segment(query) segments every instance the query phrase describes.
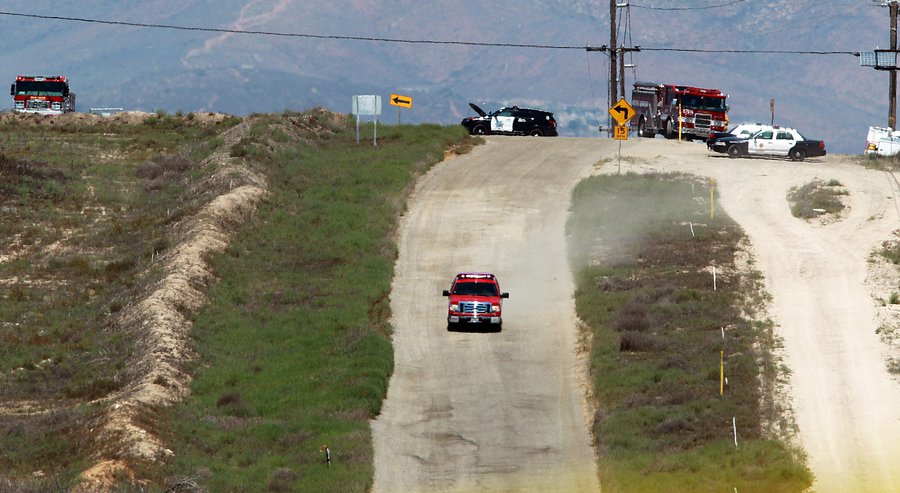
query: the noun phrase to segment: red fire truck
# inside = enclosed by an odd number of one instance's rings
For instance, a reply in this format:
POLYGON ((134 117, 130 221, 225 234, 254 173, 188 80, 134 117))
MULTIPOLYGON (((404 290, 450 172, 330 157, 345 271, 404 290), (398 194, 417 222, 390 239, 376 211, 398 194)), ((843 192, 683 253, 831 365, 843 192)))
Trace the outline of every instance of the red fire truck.
POLYGON ((696 139, 705 139, 713 132, 726 132, 728 124, 726 95, 717 89, 707 89, 687 86, 646 82, 634 82, 631 103, 637 114, 629 123, 635 127, 639 136, 651 138, 660 133, 667 138, 677 138, 679 134, 679 122, 682 137, 689 140, 696 139))
POLYGON ((63 76, 25 76, 19 75, 11 86, 10 92, 14 102, 13 110, 17 112, 34 113, 57 115, 75 110, 75 93, 70 92, 68 79, 63 76))

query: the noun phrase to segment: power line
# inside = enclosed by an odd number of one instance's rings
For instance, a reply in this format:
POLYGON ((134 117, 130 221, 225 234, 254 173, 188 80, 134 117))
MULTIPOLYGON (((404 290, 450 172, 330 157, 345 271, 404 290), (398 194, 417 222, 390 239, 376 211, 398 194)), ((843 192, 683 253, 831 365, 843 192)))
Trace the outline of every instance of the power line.
MULTIPOLYGON (((607 47, 595 48, 587 46, 504 43, 418 39, 407 39, 336 35, 324 35, 231 29, 132 22, 60 16, 53 16, 0 11, 0 15, 50 20, 55 20, 145 28, 169 29, 187 31, 255 35, 317 39, 346 40, 414 44, 451 45, 537 49, 581 50, 602 51, 607 47)), ((785 54, 808 55, 845 55, 860 56, 858 51, 819 51, 797 50, 739 50, 639 47, 640 51, 664 51, 719 54, 723 53, 746 54, 785 54)))
POLYGON ((648 10, 671 11, 678 11, 701 10, 709 9, 727 7, 747 0, 734 0, 726 3, 706 6, 692 7, 653 7, 634 4, 629 4, 631 6, 648 10))
POLYGON ((718 53, 747 54, 788 54, 811 55, 849 55, 858 57, 861 53, 857 51, 824 51, 802 50, 748 50, 726 49, 706 49, 664 48, 640 47, 640 51, 664 51, 681 52, 704 53, 718 53))
POLYGON ((351 40, 398 43, 421 44, 457 45, 496 47, 531 48, 550 49, 574 49, 583 50, 586 46, 570 46, 552 45, 478 42, 456 41, 422 40, 353 36, 333 35, 323 35, 230 29, 218 28, 212 28, 118 21, 105 20, 71 17, 28 14, 0 11, 0 15, 53 20, 57 20, 147 28, 171 29, 175 30, 239 34, 260 35, 284 37, 292 37, 316 39, 351 40))

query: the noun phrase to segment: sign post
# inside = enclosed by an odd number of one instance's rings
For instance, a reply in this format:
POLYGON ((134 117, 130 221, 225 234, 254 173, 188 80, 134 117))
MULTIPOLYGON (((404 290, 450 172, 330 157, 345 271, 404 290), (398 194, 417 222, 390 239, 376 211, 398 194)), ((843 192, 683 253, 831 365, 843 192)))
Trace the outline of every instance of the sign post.
POLYGON ((413 100, 412 97, 395 94, 391 94, 389 104, 398 107, 398 125, 400 125, 400 117, 401 113, 400 108, 411 108, 413 100))
POLYGON ((618 150, 618 168, 617 172, 620 173, 621 169, 621 144, 623 140, 627 140, 628 136, 628 130, 627 123, 636 113, 633 107, 623 98, 609 109, 609 113, 618 124, 614 129, 614 139, 619 141, 618 150))
POLYGON ((381 95, 354 95, 352 99, 352 114, 356 116, 356 129, 357 145, 359 142, 359 129, 360 115, 370 115, 375 117, 374 124, 373 145, 377 145, 377 125, 378 117, 381 113, 382 107, 381 95))

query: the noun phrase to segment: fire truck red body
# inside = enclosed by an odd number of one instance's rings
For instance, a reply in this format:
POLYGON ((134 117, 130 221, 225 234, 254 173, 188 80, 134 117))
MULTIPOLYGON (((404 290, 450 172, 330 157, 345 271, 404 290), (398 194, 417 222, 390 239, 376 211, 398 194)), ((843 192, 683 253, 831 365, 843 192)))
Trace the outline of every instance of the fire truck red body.
POLYGON ((728 124, 726 95, 717 89, 708 89, 688 86, 642 82, 634 82, 631 104, 637 113, 630 123, 635 126, 639 136, 651 138, 660 133, 667 138, 677 138, 679 133, 679 123, 682 137, 688 139, 705 139, 713 132, 726 132, 728 124))
POLYGON ((24 76, 20 75, 12 85, 10 91, 14 103, 13 110, 17 112, 34 113, 57 115, 75 110, 75 93, 70 92, 68 79, 63 76, 24 76))

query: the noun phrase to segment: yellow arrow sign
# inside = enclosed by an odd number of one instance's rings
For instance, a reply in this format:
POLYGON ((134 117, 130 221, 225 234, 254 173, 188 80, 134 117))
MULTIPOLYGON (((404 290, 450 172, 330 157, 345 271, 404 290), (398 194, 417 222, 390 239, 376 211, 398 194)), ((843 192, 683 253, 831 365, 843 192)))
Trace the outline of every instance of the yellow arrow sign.
POLYGON ((413 100, 412 97, 395 94, 391 94, 390 99, 390 104, 396 106, 408 108, 411 108, 413 100))
POLYGON ((635 114, 635 110, 624 98, 619 100, 616 104, 609 109, 609 114, 617 121, 619 125, 623 125, 631 119, 635 114))

